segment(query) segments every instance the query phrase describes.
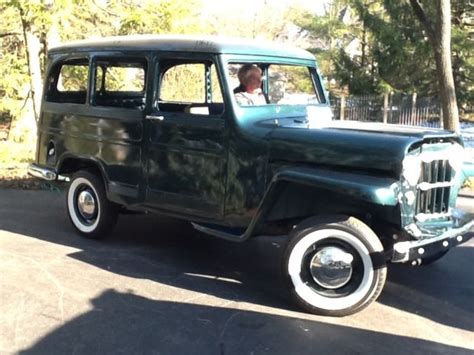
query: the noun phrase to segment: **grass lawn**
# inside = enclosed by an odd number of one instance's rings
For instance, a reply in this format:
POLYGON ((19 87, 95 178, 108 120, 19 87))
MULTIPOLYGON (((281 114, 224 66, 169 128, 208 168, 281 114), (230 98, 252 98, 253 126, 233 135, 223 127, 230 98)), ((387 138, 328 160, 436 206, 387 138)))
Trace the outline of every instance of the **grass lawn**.
POLYGON ((10 188, 33 189, 43 188, 44 183, 38 179, 33 178, 27 175, 27 170, 28 164, 34 160, 35 144, 33 143, 19 143, 3 140, 5 141, 0 141, 0 187, 5 188, 10 188))

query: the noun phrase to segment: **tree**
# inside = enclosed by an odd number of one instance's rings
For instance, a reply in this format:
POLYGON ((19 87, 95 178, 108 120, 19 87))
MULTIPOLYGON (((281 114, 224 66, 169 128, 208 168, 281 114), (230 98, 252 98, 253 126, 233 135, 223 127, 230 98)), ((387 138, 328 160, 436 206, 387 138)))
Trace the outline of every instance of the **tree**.
POLYGON ((351 70, 345 65, 349 63, 342 63, 344 50, 357 36, 354 32, 359 31, 352 20, 348 23, 346 19, 349 9, 347 0, 334 0, 326 3, 324 15, 316 15, 306 12, 295 14, 293 21, 310 35, 311 46, 308 49, 315 54, 318 59, 318 63, 321 71, 328 82, 329 91, 340 93, 345 87, 350 85, 351 70))
POLYGON ((39 66, 40 49, 36 40, 35 42, 33 32, 37 29, 32 25, 21 1, 0 1, 0 9, 2 16, 0 27, 2 50, 0 57, 0 91, 3 97, 0 103, 2 113, 6 112, 15 118, 11 124, 9 138, 18 141, 24 140, 27 136, 34 136, 36 132, 35 113, 39 108, 34 106, 39 102, 33 98, 40 98, 41 92, 36 90, 41 90, 41 72, 39 66), (33 65, 35 69, 31 70, 33 65))
POLYGON ((473 43, 474 27, 472 21, 472 0, 456 0, 452 2, 452 47, 453 73, 459 110, 461 115, 470 113, 465 111, 471 106, 474 101, 474 47, 473 43))
POLYGON ((469 106, 473 99, 474 46, 472 46, 472 33, 469 20, 469 0, 453 0, 452 9, 448 0, 432 2, 426 1, 422 7, 421 0, 400 1, 380 0, 332 0, 327 3, 325 16, 304 15, 296 22, 312 35, 318 47, 313 50, 322 64, 323 73, 331 80, 330 91, 335 92, 347 89, 350 94, 363 95, 391 91, 407 94, 415 92, 423 96, 439 96, 443 111, 443 120, 445 128, 455 130, 459 128, 456 95, 461 108, 469 106), (453 27, 452 44, 450 44, 451 26, 453 27), (451 62, 450 49, 452 45, 453 64, 451 62), (436 23, 432 24, 430 18, 434 18, 436 23))
POLYGON ((459 131, 459 116, 457 104, 451 57, 451 9, 450 0, 437 0, 436 13, 436 24, 432 23, 419 0, 410 0, 411 5, 417 18, 423 26, 433 48, 436 65, 438 83, 443 112, 443 122, 446 129, 455 131, 459 131))
POLYGON ((83 0, 68 1, 64 0, 0 0, 0 10, 2 17, 0 24, 0 42, 2 46, 0 54, 0 119, 10 116, 14 133, 8 136, 14 140, 19 141, 28 140, 33 141, 36 134, 36 122, 39 118, 45 65, 48 48, 58 42, 82 39, 93 36, 98 37, 123 34, 142 33, 152 33, 196 31, 199 19, 195 11, 189 10, 197 8, 194 2, 163 0, 158 2, 131 0, 126 1, 104 0, 87 1, 83 0))

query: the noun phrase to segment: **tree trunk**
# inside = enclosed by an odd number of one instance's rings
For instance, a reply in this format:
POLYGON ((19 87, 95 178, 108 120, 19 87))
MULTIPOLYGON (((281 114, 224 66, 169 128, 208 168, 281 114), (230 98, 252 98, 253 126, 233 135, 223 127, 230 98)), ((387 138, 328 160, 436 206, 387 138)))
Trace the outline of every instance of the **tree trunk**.
POLYGON ((361 51, 361 67, 365 69, 366 55, 367 37, 365 21, 363 18, 362 22, 363 26, 362 40, 361 51))
POLYGON ((418 0, 410 0, 413 10, 423 26, 433 47, 436 65, 439 93, 441 104, 442 119, 444 128, 452 131, 459 132, 459 116, 456 98, 451 58, 451 7, 450 0, 437 0, 437 11, 436 26, 434 27, 418 0))
POLYGON ((41 49, 41 45, 39 37, 35 33, 33 25, 24 20, 22 15, 22 23, 27 54, 29 74, 30 74, 30 83, 32 95, 34 116, 37 122, 39 118, 42 95, 42 80, 40 56, 41 49))
POLYGON ((439 0, 437 24, 437 34, 435 52, 435 56, 442 108, 444 128, 453 131, 459 132, 459 116, 452 68, 451 53, 451 21, 450 0, 439 0))

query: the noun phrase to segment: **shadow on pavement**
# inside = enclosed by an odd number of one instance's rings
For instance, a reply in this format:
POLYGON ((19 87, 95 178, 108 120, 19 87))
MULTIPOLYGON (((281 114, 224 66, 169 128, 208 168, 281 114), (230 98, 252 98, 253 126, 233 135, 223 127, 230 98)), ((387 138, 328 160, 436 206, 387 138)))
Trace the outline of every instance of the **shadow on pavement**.
POLYGON ((368 348, 372 354, 391 354, 395 349, 412 354, 470 354, 469 350, 433 342, 311 321, 241 310, 171 302, 155 301, 131 294, 120 293, 109 289, 92 301, 93 309, 67 323, 44 337, 31 347, 20 352, 22 354, 110 354, 123 353, 127 354, 146 353, 175 354, 312 354, 316 353, 327 354, 366 353, 368 348))
POLYGON ((472 262, 474 258, 474 248, 465 246, 452 249, 448 254, 438 261, 430 265, 419 267, 393 264, 389 265, 387 283, 378 302, 429 318, 439 323, 471 331, 474 330, 474 268, 472 262), (461 270, 466 271, 461 274, 461 270))
MULTIPOLYGON (((230 300, 241 301, 284 309, 296 310, 284 296, 282 281, 279 277, 280 258, 284 245, 284 240, 277 238, 256 238, 241 244, 224 241, 198 233, 189 224, 155 215, 122 216, 111 238, 100 241, 88 240, 80 237, 75 233, 64 212, 64 196, 60 194, 41 192, 43 199, 35 197, 34 192, 19 192, 20 197, 12 200, 8 206, 0 204, 0 229, 80 249, 68 256, 120 275, 149 280, 230 300), (42 205, 47 200, 47 207, 42 205)), ((472 300, 474 296, 472 265, 474 247, 459 247, 450 251, 444 259, 428 267, 413 268, 402 265, 389 265, 388 281, 378 302, 425 317, 442 324, 471 331, 474 327, 474 312, 472 300)))
MULTIPOLYGON (((284 286, 279 273, 280 254, 283 248, 283 242, 281 238, 262 237, 253 239, 245 243, 235 243, 214 238, 197 232, 187 223, 164 218, 158 220, 152 216, 144 217, 134 217, 142 222, 134 223, 123 220, 113 237, 103 242, 109 246, 98 249, 88 249, 68 255, 76 259, 112 272, 131 277, 147 279, 175 287, 212 295, 227 300, 246 302, 290 310, 297 310, 285 297, 284 286), (111 254, 111 249, 124 253, 123 257, 111 254)), ((129 216, 124 219, 133 218, 129 216)))

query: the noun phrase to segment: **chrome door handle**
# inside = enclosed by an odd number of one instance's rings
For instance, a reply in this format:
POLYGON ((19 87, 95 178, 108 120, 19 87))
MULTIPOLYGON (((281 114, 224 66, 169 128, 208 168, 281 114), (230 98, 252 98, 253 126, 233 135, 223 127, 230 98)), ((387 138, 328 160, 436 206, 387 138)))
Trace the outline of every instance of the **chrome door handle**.
POLYGON ((158 116, 150 115, 146 115, 145 119, 146 118, 148 120, 155 120, 162 121, 164 120, 164 116, 158 116))

